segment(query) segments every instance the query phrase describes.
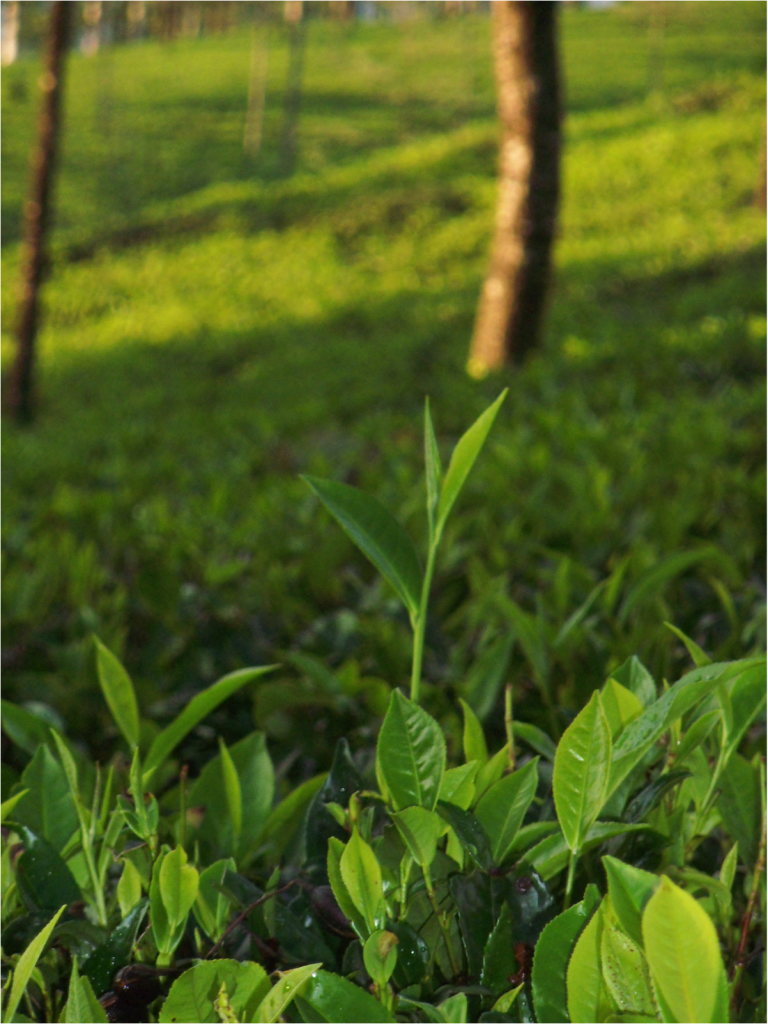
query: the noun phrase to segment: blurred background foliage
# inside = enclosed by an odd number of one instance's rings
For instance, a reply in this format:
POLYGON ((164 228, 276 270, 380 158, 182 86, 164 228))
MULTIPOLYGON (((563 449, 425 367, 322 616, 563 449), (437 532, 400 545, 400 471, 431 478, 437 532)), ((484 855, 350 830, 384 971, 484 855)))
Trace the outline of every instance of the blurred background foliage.
MULTIPOLYGON (((502 683, 514 682, 518 717, 544 723, 536 682, 547 684, 567 718, 627 655, 638 654, 658 677, 676 678, 689 656, 663 622, 670 619, 719 660, 764 648, 764 483, 765 221, 755 202, 765 118, 765 7, 762 3, 620 3, 607 10, 564 4, 561 27, 566 99, 563 206, 551 306, 543 347, 524 367, 477 384, 463 370, 493 222, 497 136, 487 13, 481 9, 437 18, 445 5, 377 5, 379 18, 338 21, 309 3, 295 165, 289 175, 281 158, 290 42, 285 24, 265 22, 268 68, 262 144, 255 158, 242 148, 253 35, 247 3, 227 32, 135 41, 70 55, 61 171, 41 345, 40 417, 32 429, 4 429, 3 588, 5 695, 58 722, 103 757, 115 739, 96 689, 90 637, 95 630, 126 664, 148 709, 145 741, 197 690, 230 669, 278 660, 284 668, 198 728, 183 755, 194 765, 214 749, 217 730, 231 743, 257 726, 266 730, 281 776, 297 781, 328 765, 336 737, 371 745, 392 688, 409 678, 409 630, 396 601, 298 478, 300 471, 332 476, 372 491, 423 540, 420 412, 429 393, 443 453, 503 384, 512 390, 452 524, 438 568, 426 651, 427 705, 457 735, 456 694, 474 692, 493 731, 502 683), (665 8, 663 32, 650 19, 656 6, 665 8)), ((3 356, 11 357, 20 218, 34 121, 38 57, 23 35, 20 58, 3 72, 3 356)))

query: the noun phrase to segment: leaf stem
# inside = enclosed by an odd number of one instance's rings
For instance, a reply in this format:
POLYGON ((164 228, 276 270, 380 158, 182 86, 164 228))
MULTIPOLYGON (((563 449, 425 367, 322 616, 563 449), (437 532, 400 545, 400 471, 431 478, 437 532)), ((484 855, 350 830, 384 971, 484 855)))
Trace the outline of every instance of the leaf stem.
POLYGON ((418 704, 420 696, 421 677, 428 602, 437 548, 439 541, 439 534, 430 539, 430 543, 418 614, 413 625, 414 631, 412 671, 411 680, 411 701, 418 704))
POLYGON ((563 908, 564 911, 570 907, 575 874, 575 867, 578 856, 577 851, 571 849, 569 860, 563 908))
POLYGON ((513 720, 512 691, 512 684, 506 684, 505 689, 505 711, 504 720, 508 746, 508 764, 507 773, 512 773, 515 769, 515 758, 514 743, 513 720))

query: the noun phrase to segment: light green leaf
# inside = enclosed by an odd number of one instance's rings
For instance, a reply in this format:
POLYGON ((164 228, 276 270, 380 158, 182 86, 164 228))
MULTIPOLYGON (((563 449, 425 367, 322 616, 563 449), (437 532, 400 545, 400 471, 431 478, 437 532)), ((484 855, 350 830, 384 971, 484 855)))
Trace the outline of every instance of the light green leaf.
POLYGON ((423 709, 409 700, 398 690, 393 690, 389 708, 380 732, 377 747, 377 774, 384 782, 396 809, 417 805, 433 810, 438 798, 446 757, 445 739, 439 724, 423 709))
POLYGON ((481 767, 488 761, 488 752, 482 726, 472 709, 464 700, 460 699, 464 718, 463 741, 464 756, 466 762, 477 761, 481 767))
POLYGON ((155 737, 148 754, 144 768, 144 784, 149 785, 153 774, 162 764, 186 735, 205 717, 225 700, 248 683, 279 666, 271 665, 262 667, 241 669, 223 677, 210 687, 196 695, 174 721, 155 737))
POLYGON ((138 870, 130 860, 123 859, 123 871, 117 886, 117 896, 122 919, 125 919, 142 897, 142 881, 138 870))
POLYGON ((484 444, 499 409, 507 394, 506 388, 498 398, 476 421, 461 438, 454 449, 441 491, 438 506, 438 517, 437 532, 441 531, 474 463, 484 444))
POLYGON ((281 973, 280 979, 265 997, 259 1006, 253 1019, 254 1024, 273 1024, 278 1020, 294 997, 298 994, 310 977, 322 967, 322 963, 315 963, 281 973))
POLYGON ((387 985, 394 971, 397 961, 397 952, 398 938, 391 932, 379 929, 375 931, 370 935, 363 948, 363 957, 366 970, 376 984, 380 986, 387 985))
POLYGON ((135 692, 131 680, 123 666, 111 651, 94 635, 93 639, 96 651, 97 671, 100 686, 114 721, 132 749, 138 748, 139 740, 139 715, 135 692))
POLYGON ((731 849, 724 859, 719 874, 720 880, 728 891, 732 889, 738 864, 738 842, 735 842, 731 849))
POLYGON ((199 880, 198 870, 187 862, 187 855, 182 847, 178 847, 164 857, 159 873, 159 881, 161 898, 172 930, 176 930, 187 918, 197 896, 199 880))
POLYGON ((342 912, 348 919, 359 936, 364 941, 370 931, 363 914, 358 910, 349 893, 343 879, 341 871, 341 861, 345 848, 344 844, 336 837, 330 837, 328 844, 327 868, 330 884, 337 903, 342 912))
POLYGON ((489 789, 477 805, 475 813, 490 839, 493 857, 497 864, 502 864, 510 850, 530 804, 535 794, 538 782, 538 757, 522 768, 502 778, 489 789))
POLYGON ((12 1021, 27 985, 49 939, 51 934, 67 905, 63 905, 47 924, 35 937, 29 944, 21 955, 13 971, 9 996, 4 1013, 3 1020, 12 1021))
POLYGON ((28 754, 35 755, 40 744, 51 744, 50 724, 26 709, 7 700, 0 701, 2 728, 9 738, 28 754))
POLYGON ((224 985, 230 1008, 239 1019, 251 1020, 259 1005, 272 989, 264 968, 254 962, 240 963, 230 958, 199 962, 175 980, 161 1009, 159 1018, 160 1024, 173 1024, 173 1022, 192 1021, 202 1024, 220 1024, 222 1018, 218 1012, 215 1003, 224 985))
POLYGON ((28 794, 29 790, 27 789, 23 789, 9 798, 0 805, 0 822, 4 823, 19 802, 21 800, 28 794))
POLYGON ((473 800, 475 792, 475 778, 480 767, 477 761, 475 761, 445 771, 442 778, 439 794, 439 800, 455 804, 465 810, 469 808, 473 800))
POLYGON ((723 715, 719 708, 705 713, 695 720, 685 732, 675 753, 676 760, 681 761, 701 745, 714 728, 722 721, 723 715))
POLYGON ((229 817, 232 827, 235 849, 237 847, 242 829, 242 795, 239 777, 230 753, 222 737, 219 737, 220 760, 223 784, 229 817))
POLYGON ((576 853, 580 851, 587 833, 595 821, 605 801, 611 752, 611 738, 608 724, 598 694, 595 690, 589 703, 579 714, 563 734, 556 753, 553 776, 553 793, 558 819, 569 848, 576 853))
POLYGON ((604 925, 602 905, 583 930, 574 948, 566 971, 567 1005, 569 1020, 575 1024, 591 1024, 605 1020, 607 1016, 616 1012, 616 1008, 606 988, 602 975, 600 960, 601 939, 604 925))
POLYGON ((634 943, 641 947, 643 942, 641 923, 643 910, 658 886, 660 880, 656 875, 625 863, 611 856, 602 857, 607 879, 611 906, 621 926, 634 943))
POLYGON ((234 873, 238 870, 233 858, 219 860, 200 873, 197 895, 194 906, 194 915, 204 932, 215 942, 220 938, 226 925, 232 901, 220 890, 228 870, 234 873))
POLYGON ((734 680, 730 687, 730 702, 732 713, 727 745, 724 754, 725 763, 737 749, 746 731, 766 704, 765 662, 747 669, 734 680))
POLYGON ((423 867, 431 864, 435 856, 437 842, 446 829, 445 823, 439 815, 422 807, 411 807, 399 812, 391 814, 392 819, 397 827, 416 863, 423 867))
POLYGON ((537 1021, 541 1024, 556 1024, 567 1019, 567 1005, 566 972, 569 959, 579 936, 589 919, 591 911, 581 902, 559 915, 545 926, 535 946, 531 983, 537 1021))
POLYGON ((75 806, 70 796, 69 784, 64 769, 46 744, 41 744, 22 775, 22 783, 26 788, 26 793, 15 809, 14 820, 47 840, 60 852, 78 828, 78 819, 75 806))
POLYGON ((497 999, 492 1008, 493 1012, 504 1014, 509 1012, 517 997, 524 987, 524 983, 522 983, 505 993, 497 999))
POLYGON ((492 785, 496 783, 502 776, 509 763, 509 745, 505 744, 477 773, 475 788, 475 800, 479 801, 492 785))
POLYGON ((75 957, 73 961, 67 1000, 61 1020, 67 1024, 107 1024, 108 1018, 104 1009, 98 1001, 96 997, 88 977, 79 975, 77 960, 75 957))
POLYGON ((441 461, 431 416, 428 396, 425 401, 425 435, 424 439, 427 491, 427 504, 428 516, 431 528, 434 528, 435 513, 437 508, 442 471, 441 461))
POLYGON ((714 664, 688 673, 624 730, 613 747, 608 796, 616 789, 668 727, 720 685, 754 667, 765 663, 763 658, 735 662, 714 664))
POLYGON ((377 499, 349 485, 304 475, 304 480, 315 492, 352 540, 393 586, 414 621, 417 616, 421 594, 422 572, 417 551, 410 537, 390 512, 377 499))
POLYGON ((648 708, 657 698, 656 686, 652 676, 637 657, 633 655, 629 658, 611 674, 614 679, 637 696, 644 708, 648 708))
POLYGON ((664 876, 645 909, 642 920, 642 931, 647 959, 656 985, 678 1022, 711 1022, 717 996, 717 988, 722 966, 717 934, 709 916, 694 898, 664 876))
POLYGON ((603 979, 616 1004, 621 1012, 654 1017, 655 1008, 650 976, 646 959, 640 946, 634 942, 609 920, 605 920, 601 942, 601 956, 603 979))
POLYGON ((340 862, 341 877, 354 905, 365 921, 371 932, 384 925, 381 870, 373 851, 355 829, 342 854, 340 862))
POLYGON ((643 712, 643 705, 635 694, 611 678, 606 683, 600 695, 601 703, 610 728, 612 741, 616 740, 622 731, 633 721, 640 717, 643 712))
POLYGON ((453 995, 439 1004, 438 1008, 446 1024, 466 1024, 468 1008, 467 997, 464 992, 458 992, 453 995))

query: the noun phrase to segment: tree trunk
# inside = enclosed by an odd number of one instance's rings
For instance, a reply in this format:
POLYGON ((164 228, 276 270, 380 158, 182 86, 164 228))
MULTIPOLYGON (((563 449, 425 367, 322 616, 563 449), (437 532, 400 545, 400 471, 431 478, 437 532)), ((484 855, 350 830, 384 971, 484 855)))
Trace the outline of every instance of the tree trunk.
POLYGON ((83 4, 83 19, 85 26, 80 45, 81 52, 86 56, 92 56, 99 52, 101 40, 102 16, 102 3, 98 0, 89 0, 83 4))
POLYGON ((3 2, 2 7, 2 24, 1 55, 0 59, 3 66, 14 64, 18 54, 18 41, 20 6, 19 2, 3 2))
POLYGON ((763 123, 763 143, 760 153, 760 172, 758 175, 758 186, 755 195, 755 205, 758 209, 768 213, 768 103, 766 103, 765 110, 765 120, 763 123))
POLYGON ((65 0, 57 0, 52 4, 44 72, 40 80, 42 96, 37 143, 31 156, 29 197, 25 205, 22 258, 21 292, 17 337, 18 345, 10 392, 10 409, 17 421, 23 423, 31 421, 34 410, 33 377, 35 347, 39 315, 39 294, 46 262, 45 248, 50 217, 50 204, 61 118, 61 105, 66 52, 75 5, 65 0))
POLYGON ((268 25, 260 19, 257 12, 254 21, 254 32, 252 46, 248 101, 244 137, 244 151, 251 159, 255 159, 261 146, 267 84, 268 48, 268 25))
POLYGON ((479 303, 468 366, 471 376, 480 377, 510 361, 519 362, 537 344, 545 305, 559 196, 560 130, 560 89, 556 34, 557 4, 553 2, 516 2, 497 0, 492 4, 494 65, 497 88, 497 103, 502 130, 496 223, 488 273, 479 303))
POLYGON ((295 168, 297 149, 298 126, 301 102, 305 37, 305 25, 303 17, 303 3, 299 0, 286 0, 284 7, 284 14, 289 36, 289 54, 280 143, 280 169, 283 176, 291 176, 295 168))

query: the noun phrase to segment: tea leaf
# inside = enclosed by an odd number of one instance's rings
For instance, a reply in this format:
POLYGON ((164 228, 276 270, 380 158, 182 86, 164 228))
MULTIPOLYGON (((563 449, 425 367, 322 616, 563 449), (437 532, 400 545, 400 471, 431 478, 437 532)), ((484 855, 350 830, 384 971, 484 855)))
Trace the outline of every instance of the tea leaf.
POLYGON ((377 499, 349 485, 304 475, 303 480, 311 487, 353 541, 391 584, 403 602, 413 621, 417 617, 421 595, 422 575, 418 554, 411 538, 393 516, 377 499))
POLYGON ((463 745, 465 762, 477 761, 481 768, 488 761, 488 753, 484 733, 481 725, 473 710, 464 700, 460 699, 464 718, 463 745))
POLYGON ((610 731, 598 693, 594 692, 590 701, 566 730, 558 746, 553 773, 553 791, 557 815, 564 835, 571 851, 579 853, 587 833, 597 817, 605 801, 611 750, 610 731))
POLYGON ((304 1018, 321 1021, 342 1020, 359 1022, 359 1024, 389 1024, 393 1019, 387 1012, 384 1006, 368 992, 344 978, 320 969, 306 982, 299 998, 311 1008, 313 1016, 304 1018))
POLYGON ((417 804, 433 811, 438 798, 446 757, 445 739, 439 724, 423 709, 409 700, 398 690, 393 690, 390 706, 381 728, 377 746, 377 772, 383 779, 397 810, 417 804))
POLYGON ((224 985, 230 1007, 241 1020, 252 1020, 258 1006, 272 990, 266 973, 261 965, 251 961, 243 963, 228 959, 199 962, 175 980, 161 1009, 159 1019, 162 1024, 171 1024, 178 1021, 195 1021, 204 1024, 220 1024, 221 1018, 216 1009, 215 1002, 224 985))
POLYGON ((139 713, 134 688, 129 676, 123 666, 113 653, 94 635, 93 639, 96 650, 97 672, 100 686, 114 721, 132 749, 138 748, 139 740, 139 713))
POLYGON ((531 979, 532 991, 537 1020, 542 1024, 555 1024, 568 1019, 567 1006, 566 971, 572 951, 581 932, 591 915, 591 910, 581 901, 559 915, 545 926, 536 944, 531 979))
POLYGON ((510 850, 527 811, 535 794, 538 782, 538 757, 520 769, 502 778, 489 789, 478 804, 475 812, 490 840, 493 857, 497 864, 502 864, 510 850))
POLYGON ((568 1017, 575 1024, 592 1024, 596 1021, 603 1021, 611 1014, 616 1012, 616 1008, 606 988, 602 975, 600 960, 601 939, 604 926, 602 905, 588 923, 582 932, 572 952, 566 971, 567 1003, 568 1017))
POLYGON ((171 929, 175 930, 185 921, 197 897, 199 878, 198 872, 194 866, 187 863, 187 855, 182 847, 177 847, 164 857, 159 873, 160 894, 166 911, 171 929))
POLYGON ((281 1016, 286 1008, 308 979, 322 967, 322 963, 315 963, 282 973, 280 979, 265 997, 259 1006, 253 1019, 254 1024, 274 1024, 281 1016))
POLYGON ((662 876, 659 887, 646 906, 642 919, 642 932, 646 954, 655 982, 664 1000, 678 1021, 697 1022, 711 1022, 716 1000, 718 983, 722 965, 717 934, 708 914, 692 896, 672 883, 666 876, 662 876))
POLYGON ((340 860, 340 870, 342 879, 352 902, 367 924, 369 931, 373 931, 383 924, 382 876, 380 867, 372 849, 355 830, 345 848, 340 860))
POLYGON ((659 878, 654 874, 624 863, 616 858, 607 855, 602 858, 606 873, 611 906, 625 932, 640 947, 643 943, 641 923, 643 910, 659 884, 659 878))
POLYGON ((12 1021, 25 990, 40 957, 61 915, 67 907, 63 905, 48 923, 35 937, 29 944, 21 955, 13 971, 9 997, 4 1011, 3 1020, 12 1021))
POLYGON ((68 1024, 107 1024, 108 1018, 104 1009, 98 1001, 95 995, 88 977, 80 977, 77 965, 77 959, 73 958, 68 996, 63 1015, 60 1019, 68 1024))
POLYGON ((429 397, 425 401, 425 421, 424 425, 425 431, 424 441, 427 490, 427 504, 428 516, 431 528, 434 529, 434 520, 437 507, 442 471, 441 461, 430 410, 429 397))
POLYGON ((430 865, 434 859, 438 840, 445 830, 445 825, 442 819, 434 812, 421 807, 411 807, 391 815, 392 819, 397 827, 415 861, 422 867, 430 865))

